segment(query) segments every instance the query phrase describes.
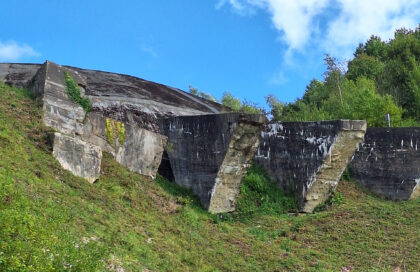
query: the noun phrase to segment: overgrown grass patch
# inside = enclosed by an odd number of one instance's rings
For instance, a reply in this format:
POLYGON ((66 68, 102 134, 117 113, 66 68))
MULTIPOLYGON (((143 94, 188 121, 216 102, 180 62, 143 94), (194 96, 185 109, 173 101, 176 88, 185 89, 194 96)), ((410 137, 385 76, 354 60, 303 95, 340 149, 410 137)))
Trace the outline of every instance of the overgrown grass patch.
POLYGON ((289 213, 294 213, 298 211, 298 206, 297 201, 294 196, 288 194, 278 187, 274 181, 268 176, 264 169, 253 164, 248 170, 248 171, 242 182, 239 195, 236 206, 236 210, 234 212, 225 214, 215 215, 215 222, 224 221, 247 221, 255 219, 261 216, 280 216, 289 213))
MULTIPOLYGON (((8 87, 0 83, 0 271, 116 271, 120 268, 130 271, 217 271, 339 271, 344 267, 358 271, 392 271, 398 267, 403 271, 419 271, 420 209, 420 199, 401 202, 386 201, 367 194, 351 182, 341 181, 337 189, 343 200, 340 205, 333 205, 324 211, 309 215, 291 216, 284 207, 280 212, 274 209, 277 202, 264 202, 260 197, 271 185, 255 183, 248 186, 245 179, 240 198, 248 195, 249 199, 237 203, 239 209, 245 211, 246 217, 232 217, 228 220, 220 220, 204 211, 201 207, 198 200, 191 192, 161 178, 154 180, 131 172, 121 166, 108 154, 104 154, 100 179, 92 185, 62 169, 53 156, 44 135, 50 130, 42 126, 41 110, 25 91, 8 87)), ((254 170, 250 170, 248 177, 252 183, 251 177, 254 170)))

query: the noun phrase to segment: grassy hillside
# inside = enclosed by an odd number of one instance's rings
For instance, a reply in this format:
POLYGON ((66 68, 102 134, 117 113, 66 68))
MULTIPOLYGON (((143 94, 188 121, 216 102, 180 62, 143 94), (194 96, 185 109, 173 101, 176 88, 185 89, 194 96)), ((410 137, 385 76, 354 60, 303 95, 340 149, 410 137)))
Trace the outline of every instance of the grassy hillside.
POLYGON ((382 200, 365 193, 351 182, 342 181, 330 205, 311 215, 293 216, 286 212, 294 207, 294 201, 278 192, 273 192, 273 186, 261 171, 254 168, 246 177, 239 202, 239 213, 215 216, 207 213, 199 206, 198 201, 190 192, 160 178, 154 181, 128 171, 119 165, 108 155, 104 156, 101 179, 92 185, 62 169, 58 163, 51 155, 46 129, 41 124, 41 110, 25 91, 8 87, 0 83, 0 271, 340 271, 344 267, 350 271, 391 271, 397 267, 404 271, 420 271, 420 200, 397 203, 382 200), (268 196, 262 192, 271 192, 268 196))

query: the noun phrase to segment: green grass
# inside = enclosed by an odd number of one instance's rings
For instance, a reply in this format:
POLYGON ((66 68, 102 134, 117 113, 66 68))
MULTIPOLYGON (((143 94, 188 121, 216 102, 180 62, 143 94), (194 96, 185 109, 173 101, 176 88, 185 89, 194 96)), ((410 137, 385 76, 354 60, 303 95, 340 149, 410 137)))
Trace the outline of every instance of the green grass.
POLYGON ((315 214, 296 216, 286 213, 288 209, 281 207, 282 203, 293 209, 293 200, 284 195, 277 198, 266 196, 270 201, 261 200, 261 194, 272 186, 258 169, 253 169, 245 179, 238 204, 240 210, 235 214, 216 216, 208 214, 200 207, 198 199, 188 190, 180 188, 160 177, 152 180, 130 172, 105 153, 100 180, 92 185, 62 169, 56 160, 52 157, 47 135, 49 130, 42 126, 40 109, 25 91, 8 87, 0 83, 0 271, 116 271, 121 266, 127 271, 224 271, 341 271, 342 267, 354 267, 355 271, 391 271, 397 267, 407 271, 420 271, 420 199, 396 203, 371 196, 350 182, 341 182, 338 188, 341 201, 334 201, 322 211, 315 214), (279 213, 275 208, 283 209, 279 213))
POLYGON ((257 166, 252 165, 243 180, 236 206, 236 211, 228 214, 222 214, 216 217, 218 221, 239 221, 244 222, 251 221, 256 217, 265 215, 270 216, 282 215, 298 211, 298 205, 297 201, 294 197, 287 194, 276 185, 274 181, 271 180, 263 169, 257 166))

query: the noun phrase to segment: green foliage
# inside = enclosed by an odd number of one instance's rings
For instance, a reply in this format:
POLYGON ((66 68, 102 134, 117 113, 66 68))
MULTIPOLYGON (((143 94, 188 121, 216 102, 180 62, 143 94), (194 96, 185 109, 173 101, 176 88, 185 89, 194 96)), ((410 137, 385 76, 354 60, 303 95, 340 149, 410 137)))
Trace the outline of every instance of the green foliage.
POLYGON ((387 42, 383 42, 378 38, 374 36, 363 45, 360 45, 355 54, 355 58, 349 65, 349 78, 353 78, 357 76, 365 76, 374 80, 377 92, 391 95, 398 105, 403 108, 403 120, 409 120, 407 124, 420 121, 420 76, 419 72, 420 68, 420 28, 413 30, 408 30, 403 28, 395 32, 394 38, 387 42))
POLYGON ((395 104, 392 97, 389 95, 382 96, 376 92, 374 82, 363 77, 359 77, 356 82, 345 79, 342 84, 343 86, 343 93, 344 107, 339 107, 339 100, 336 95, 332 95, 325 103, 323 109, 329 112, 333 112, 335 116, 334 117, 357 120, 364 119, 366 120, 369 126, 379 127, 383 127, 387 125, 384 117, 388 112, 391 117, 391 125, 396 126, 400 124, 402 116, 402 109, 395 104))
POLYGON ((191 94, 195 95, 208 100, 214 102, 218 102, 216 98, 209 94, 204 92, 200 92, 198 89, 191 86, 189 86, 189 90, 191 94))
POLYGON ((64 72, 64 77, 66 85, 66 91, 69 98, 74 102, 78 104, 83 108, 86 113, 90 112, 92 108, 89 98, 81 96, 81 92, 79 87, 76 81, 66 72, 64 72))
POLYGON ((166 144, 165 149, 167 152, 172 152, 174 149, 174 145, 173 143, 168 141, 166 144))
POLYGON ((125 137, 125 127, 124 123, 117 121, 116 126, 116 130, 117 128, 119 142, 120 146, 122 146, 124 145, 125 137))
POLYGON ((189 87, 189 92, 194 95, 198 96, 199 94, 198 89, 194 87, 190 86, 189 87))
POLYGON ((312 80, 307 87, 303 98, 286 105, 268 103, 275 119, 279 120, 292 121, 326 120, 331 119, 361 119, 367 120, 368 125, 382 127, 387 125, 384 116, 389 113, 391 117, 391 126, 420 126, 420 27, 413 31, 404 29, 397 30, 394 39, 384 43, 380 38, 373 36, 364 44, 360 44, 354 54, 355 58, 348 63, 348 70, 344 69, 344 64, 327 54, 325 58, 326 70, 324 74, 324 81, 312 80))
POLYGON ((363 77, 359 77, 356 82, 345 78, 341 82, 341 97, 338 92, 334 92, 335 88, 334 85, 316 83, 311 85, 304 96, 305 100, 300 100, 291 105, 287 105, 283 110, 279 119, 288 121, 295 120, 301 121, 314 120, 347 119, 362 120, 366 120, 369 126, 382 127, 387 125, 384 117, 388 112, 391 117, 391 125, 396 126, 402 125, 401 124, 403 110, 397 106, 390 95, 381 95, 376 92, 374 81, 367 79, 363 77), (321 98, 322 94, 317 93, 319 92, 329 93, 328 98, 321 98))
POLYGON ((385 64, 377 58, 363 53, 361 55, 349 62, 346 77, 354 81, 360 77, 364 77, 373 80, 379 80, 383 73, 385 68, 385 64))
POLYGON ((106 134, 107 141, 110 145, 115 147, 116 141, 116 137, 118 137, 119 146, 121 147, 124 145, 125 137, 125 126, 122 122, 110 119, 111 118, 106 118, 106 130, 105 134, 106 134))
POLYGON ((372 35, 369 39, 365 44, 359 44, 359 45, 354 54, 355 58, 357 58, 363 55, 366 55, 371 56, 382 61, 386 59, 387 55, 387 44, 383 41, 382 41, 380 37, 372 35))
POLYGON ((306 104, 311 104, 317 107, 321 107, 324 101, 329 97, 330 93, 326 92, 326 90, 324 82, 315 79, 314 78, 306 88, 304 95, 302 99, 302 102, 306 104))
POLYGON ((107 118, 106 119, 106 135, 107 141, 110 145, 114 146, 115 142, 115 138, 113 125, 113 121, 111 119, 107 118))
POLYGON ((274 119, 280 119, 284 108, 285 106, 285 104, 280 102, 273 94, 271 94, 266 97, 266 102, 270 109, 270 112, 269 112, 274 119))
POLYGON ((202 210, 200 202, 197 196, 193 193, 191 189, 183 187, 180 186, 173 182, 166 180, 165 178, 158 174, 155 180, 156 183, 164 190, 173 196, 178 204, 186 205, 196 208, 194 209, 202 210))
POLYGON ((241 112, 249 114, 259 114, 263 113, 263 109, 259 108, 257 104, 252 102, 246 101, 246 100, 242 102, 237 98, 228 92, 224 92, 221 102, 222 104, 223 105, 231 109, 236 112, 241 112))
POLYGON ((242 102, 242 106, 240 110, 240 112, 241 112, 249 114, 260 114, 264 113, 264 111, 261 107, 260 109, 256 103, 245 100, 245 101, 242 102))
MULTIPOLYGON (((241 112, 249 114, 259 114, 264 113, 264 109, 260 108, 257 104, 246 100, 242 102, 237 98, 228 92, 225 92, 221 100, 221 104, 231 109, 232 111, 237 112, 241 112)), ((198 89, 191 86, 189 86, 190 93, 214 102, 219 102, 214 97, 209 94, 202 92, 198 91, 198 89)))
POLYGON ((224 106, 228 107, 234 111, 238 112, 241 110, 242 106, 242 104, 240 100, 236 98, 231 94, 227 92, 226 91, 223 95, 221 102, 224 106))
POLYGON ((334 191, 331 197, 324 203, 323 203, 315 208, 314 211, 315 213, 327 210, 328 209, 332 207, 330 206, 335 206, 339 205, 343 203, 345 199, 344 200, 344 196, 341 192, 335 191, 334 191))
POLYGON ((257 166, 251 166, 243 180, 239 197, 237 202, 235 216, 239 218, 248 218, 248 217, 256 214, 275 215, 279 215, 291 212, 295 212, 298 210, 297 206, 297 202, 293 196, 287 194, 277 186, 275 182, 271 180, 263 169, 257 166))

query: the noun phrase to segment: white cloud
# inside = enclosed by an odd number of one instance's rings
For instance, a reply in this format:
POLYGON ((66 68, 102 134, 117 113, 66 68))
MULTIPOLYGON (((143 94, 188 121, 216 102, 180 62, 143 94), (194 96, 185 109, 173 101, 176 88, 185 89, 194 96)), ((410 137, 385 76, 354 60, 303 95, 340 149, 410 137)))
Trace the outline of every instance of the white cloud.
POLYGON ((270 78, 269 83, 271 85, 284 85, 288 80, 282 71, 279 72, 275 74, 270 78))
POLYGON ((248 5, 247 3, 243 3, 243 0, 219 0, 217 4, 216 5, 216 9, 221 9, 224 5, 229 4, 232 6, 233 11, 241 15, 251 15, 255 13, 255 11, 252 5, 248 5))
POLYGON ((282 40, 286 42, 290 49, 295 50, 301 50, 311 36, 311 32, 313 32, 315 23, 313 22, 316 15, 320 14, 322 10, 326 7, 328 0, 308 0, 304 1, 278 0, 220 0, 216 6, 217 9, 229 3, 234 10, 241 11, 254 8, 263 9, 271 15, 272 22, 277 30, 280 31, 282 40))
POLYGON ((219 9, 223 6, 228 3, 231 4, 234 9, 240 10, 244 8, 244 6, 239 2, 237 1, 239 0, 221 0, 216 4, 216 8, 219 9))
POLYGON ((358 43, 366 41, 372 35, 376 35, 386 40, 392 37, 395 30, 404 26, 412 29, 418 26, 420 19, 420 0, 313 0, 220 0, 216 6, 219 9, 226 5, 230 5, 233 9, 241 12, 248 9, 260 9, 266 11, 270 16, 274 27, 279 31, 280 37, 288 47, 288 53, 295 51, 303 52, 309 45, 341 57, 345 57, 354 50, 358 43), (325 29, 318 29, 321 22, 325 29))
POLYGON ((324 47, 331 49, 330 53, 337 54, 341 53, 347 55, 345 52, 354 47, 360 42, 364 42, 372 35, 380 36, 384 41, 392 38, 395 30, 404 27, 413 29, 417 26, 420 18, 420 0, 371 0, 367 1, 359 0, 337 0, 340 6, 340 13, 336 19, 330 22, 325 39, 324 47))
POLYGON ((142 45, 140 49, 143 52, 153 57, 157 57, 158 55, 156 51, 155 51, 153 47, 145 45, 142 45))
POLYGON ((20 59, 24 57, 34 57, 39 56, 39 53, 34 50, 33 48, 28 45, 24 44, 19 44, 14 41, 9 41, 4 43, 0 41, 0 61, 15 61, 20 59))

